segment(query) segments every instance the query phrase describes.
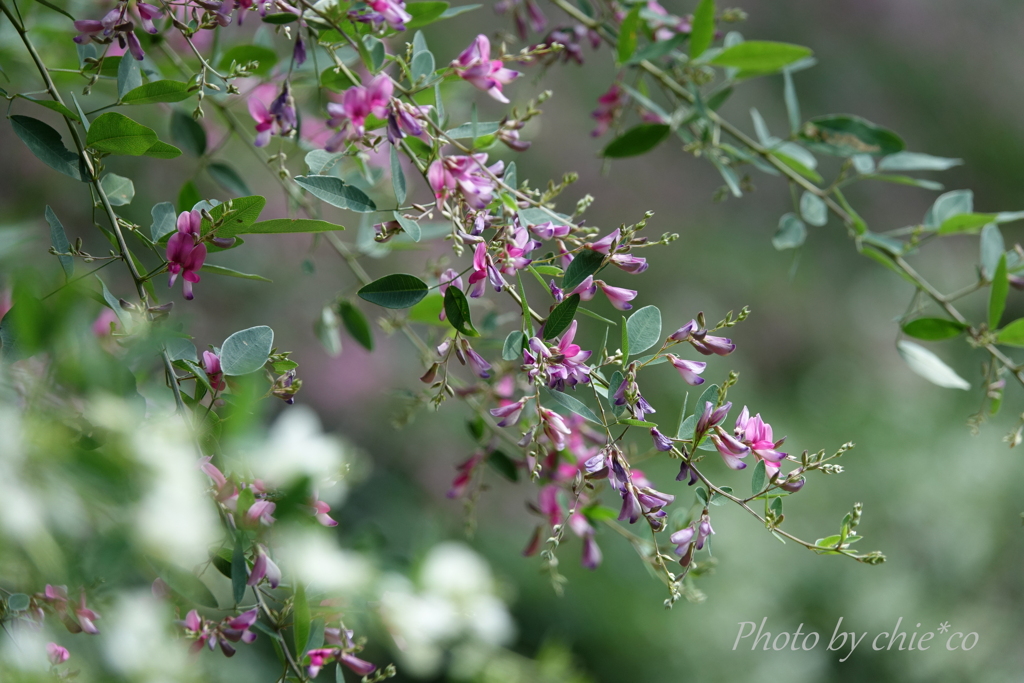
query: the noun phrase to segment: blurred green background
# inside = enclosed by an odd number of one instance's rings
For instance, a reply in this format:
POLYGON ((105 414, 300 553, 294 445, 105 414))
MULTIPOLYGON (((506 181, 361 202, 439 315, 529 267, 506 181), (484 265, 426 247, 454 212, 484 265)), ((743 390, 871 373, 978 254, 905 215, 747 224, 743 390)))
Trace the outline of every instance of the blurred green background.
MULTIPOLYGON (((567 644, 579 668, 600 683, 651 679, 717 681, 1021 681, 1023 649, 1020 461, 1001 439, 1022 411, 1019 389, 1010 386, 1003 412, 972 437, 966 418, 980 407, 980 354, 954 342, 932 348, 976 386, 972 393, 941 389, 910 373, 895 351, 896 317, 903 313, 912 293, 908 284, 856 253, 840 225, 814 228, 800 253, 775 252, 769 242, 780 214, 790 210, 788 192, 781 180, 755 175, 756 190, 740 200, 711 201, 721 182, 713 167, 668 143, 646 157, 615 162, 603 171, 588 114, 614 74, 608 50, 589 51, 586 66, 533 67, 508 91, 515 104, 546 88, 555 92, 539 122, 524 131, 534 147, 515 157, 520 175, 540 184, 571 169, 581 177, 565 196, 567 205, 587 192, 597 198, 588 221, 609 229, 654 210, 648 233, 678 232, 681 239, 667 248, 647 251, 652 268, 638 279, 621 276, 611 283, 641 289, 637 305, 657 304, 671 328, 704 310, 711 321, 749 304, 750 319, 733 330, 736 354, 712 361, 706 375, 717 382, 732 368, 741 373, 729 399, 760 412, 796 452, 856 443, 839 476, 816 476, 787 504, 785 529, 810 540, 832 534, 855 501, 864 502, 861 550, 881 549, 889 562, 874 568, 779 543, 740 509, 713 507, 715 572, 698 583, 707 601, 663 609, 664 587, 646 572, 628 544, 606 530, 598 536, 606 561, 597 573, 577 567, 578 541, 562 546, 561 568, 571 581, 558 599, 535 558, 520 557, 533 523, 522 502, 535 491, 488 474, 490 489, 479 501, 471 544, 486 556, 507 590, 519 633, 515 649, 530 656, 550 640, 567 644), (940 635, 926 652, 871 651, 870 640, 902 619, 906 631, 934 631, 941 621, 980 637, 971 652, 947 651, 940 635), (750 651, 751 638, 732 649, 740 623, 767 617, 767 631, 817 631, 823 640, 811 651, 750 651), (845 629, 869 634, 848 660, 824 649, 840 616, 845 629)), ((1024 209, 1024 129, 1019 114, 1024 92, 1019 38, 1024 22, 1019 4, 1006 2, 747 0, 745 37, 801 43, 814 49, 819 66, 795 76, 804 116, 852 112, 901 133, 912 150, 965 159, 966 165, 936 177, 949 189, 972 188, 979 211, 1024 209)), ((423 410, 401 431, 391 425, 406 390, 417 391, 418 361, 403 337, 382 338, 371 355, 346 338, 341 357, 327 358, 311 330, 320 308, 340 291, 352 296, 355 283, 332 254, 305 237, 257 239, 216 261, 275 279, 274 285, 203 276, 194 303, 177 302, 174 314, 188 317, 200 348, 244 327, 266 323, 276 330, 278 348, 294 351, 305 386, 298 400, 316 407, 327 427, 346 435, 365 450, 367 470, 339 515, 345 543, 374 550, 396 567, 410 566, 437 540, 466 537, 463 503, 443 497, 455 468, 474 448, 461 406, 451 401, 436 416, 423 410)), ((41 206, 51 203, 73 237, 106 251, 89 226, 84 189, 33 160, 7 126, 0 126, 3 270, 26 258, 52 270, 41 206)), ((852 190, 850 199, 876 231, 918 222, 936 195, 923 190, 878 184, 852 190)), ((147 227, 149 206, 174 199, 193 162, 183 157, 173 162, 116 161, 113 170, 135 178, 138 196, 126 213, 147 227)), ((978 239, 956 238, 928 249, 913 262, 940 287, 952 289, 973 281, 978 239)), ((749 108, 756 105, 777 135, 786 129, 781 77, 769 77, 741 87, 721 112, 750 131, 749 108)), ((496 25, 488 6, 425 31, 439 63, 452 58, 476 33, 496 25)), ((677 415, 683 393, 675 373, 664 371, 643 390, 660 414, 677 415)), ((646 474, 685 508, 693 492, 674 482, 675 468, 645 466, 646 474)), ((252 186, 282 207, 278 188, 239 151, 234 157, 252 186)), ((745 492, 750 475, 708 465, 721 482, 745 492)), ((22 56, 3 32, 4 67, 23 68, 22 56)), ((603 325, 585 318, 583 339, 599 344, 603 325)), ((1007 319, 1024 316, 1024 296, 1011 292, 1007 319)), ((675 14, 693 11, 689 4, 664 3, 675 14)), ((1019 228, 1003 228, 1008 245, 1017 241, 1019 228)), ((111 267, 104 277, 130 292, 111 267)), ((553 24, 562 22, 556 8, 543 6, 553 24)), ((425 254, 398 256, 412 268, 425 254)), ((210 184, 204 194, 224 198, 210 184)))

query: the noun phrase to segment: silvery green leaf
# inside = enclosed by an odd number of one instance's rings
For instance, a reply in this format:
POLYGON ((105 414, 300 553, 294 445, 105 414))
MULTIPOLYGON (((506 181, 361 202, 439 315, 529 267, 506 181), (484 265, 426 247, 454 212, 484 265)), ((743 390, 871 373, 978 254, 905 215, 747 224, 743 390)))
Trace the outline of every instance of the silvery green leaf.
POLYGON ((898 351, 912 371, 933 383, 942 387, 966 390, 970 389, 970 384, 932 352, 917 344, 909 341, 902 340, 897 343, 898 351))

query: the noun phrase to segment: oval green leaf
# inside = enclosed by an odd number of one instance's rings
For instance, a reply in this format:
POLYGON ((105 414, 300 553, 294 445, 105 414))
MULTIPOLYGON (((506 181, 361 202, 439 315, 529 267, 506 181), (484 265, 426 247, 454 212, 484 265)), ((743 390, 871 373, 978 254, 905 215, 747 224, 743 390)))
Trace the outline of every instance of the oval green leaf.
POLYGON ((544 324, 543 339, 551 339, 558 336, 568 328, 572 322, 581 299, 580 294, 574 294, 565 299, 555 307, 544 324))
POLYGON ((966 329, 965 325, 952 320, 937 318, 919 318, 906 323, 902 328, 903 333, 915 338, 930 341, 937 341, 956 337, 966 329))
POLYGON ((670 126, 663 124, 653 124, 649 123, 635 126, 612 141, 602 152, 603 156, 611 158, 621 158, 639 155, 648 152, 662 142, 669 136, 671 131, 670 126))
POLYGON ((402 309, 411 307, 423 300, 429 289, 424 282, 412 275, 400 273, 386 276, 364 286, 358 292, 359 297, 371 303, 390 309, 402 309))
POLYGON ((151 129, 117 112, 106 112, 93 121, 87 134, 86 145, 97 150, 113 154, 132 156, 140 156, 145 154, 158 140, 156 133, 151 129))
POLYGON ((223 371, 226 375, 235 376, 249 374, 257 371, 263 367, 272 349, 274 337, 274 331, 268 326, 257 326, 234 333, 225 340, 221 347, 220 361, 223 371))

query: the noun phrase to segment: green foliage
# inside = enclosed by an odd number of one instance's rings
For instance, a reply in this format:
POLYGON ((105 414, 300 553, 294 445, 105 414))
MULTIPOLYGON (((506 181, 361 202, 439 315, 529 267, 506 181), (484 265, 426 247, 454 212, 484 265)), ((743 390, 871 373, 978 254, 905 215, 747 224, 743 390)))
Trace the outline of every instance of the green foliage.
POLYGON ((663 124, 644 123, 635 126, 610 142, 602 152, 603 156, 611 158, 621 158, 640 155, 650 151, 669 137, 671 130, 670 126, 663 124))
POLYGON ((630 355, 636 355, 653 347, 661 341, 662 316, 660 310, 655 306, 646 306, 635 311, 628 319, 626 327, 630 355))
POLYGON ((256 326, 232 334, 222 343, 220 353, 221 366, 225 375, 232 376, 244 375, 258 371, 264 366, 273 347, 274 333, 272 329, 266 326, 256 326))
POLYGON ((558 336, 568 328, 573 320, 580 301, 580 294, 573 294, 565 299, 553 309, 548 318, 545 322, 543 335, 544 339, 552 339, 558 336))
POLYGON ((386 276, 364 286, 358 292, 360 298, 380 306, 393 309, 402 309, 411 307, 423 300, 428 291, 427 285, 417 277, 411 275, 399 273, 386 276))
POLYGON ((472 324, 468 300, 463 292, 458 287, 450 286, 446 289, 444 296, 444 308, 447 319, 455 330, 467 336, 476 337, 480 335, 472 324))
POLYGON ((955 321, 937 318, 918 318, 903 325, 902 331, 909 336, 923 340, 934 341, 952 338, 965 332, 966 326, 955 321))
POLYGON ((150 82, 131 89, 121 97, 121 103, 128 105, 141 105, 157 103, 170 103, 182 101, 193 95, 192 90, 187 83, 170 80, 159 80, 150 82))
POLYGON ((336 207, 363 213, 376 211, 376 204, 361 190, 346 183, 339 178, 328 176, 295 176, 294 181, 318 198, 336 207))
POLYGON ((739 70, 735 77, 737 79, 774 73, 789 65, 811 56, 812 51, 805 47, 786 43, 765 41, 746 41, 725 49, 712 58, 709 63, 717 66, 733 68, 739 70))
POLYGON ((346 330, 361 346, 370 351, 374 350, 374 342, 372 330, 370 325, 364 314, 358 308, 348 301, 343 301, 339 303, 339 314, 346 330))
POLYGON ((76 180, 87 180, 80 168, 80 158, 78 154, 70 151, 65 147, 59 133, 47 124, 34 118, 18 115, 13 115, 9 119, 16 135, 21 139, 36 157, 55 170, 76 180))

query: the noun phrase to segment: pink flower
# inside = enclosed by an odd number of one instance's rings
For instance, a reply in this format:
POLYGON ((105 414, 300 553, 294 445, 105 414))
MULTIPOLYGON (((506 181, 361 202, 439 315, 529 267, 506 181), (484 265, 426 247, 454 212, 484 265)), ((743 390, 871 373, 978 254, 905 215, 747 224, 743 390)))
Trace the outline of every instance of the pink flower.
POLYGON ((314 678, 318 675, 322 668, 336 657, 338 651, 333 648, 323 648, 311 650, 307 653, 310 663, 307 668, 307 672, 310 678, 314 678))
POLYGON ((168 241, 166 249, 166 258, 168 262, 169 286, 173 285, 179 273, 184 281, 183 290, 186 299, 193 300, 192 283, 200 282, 200 277, 197 273, 202 267, 207 254, 207 248, 201 239, 201 214, 198 210, 182 212, 177 219, 177 230, 168 241))
POLYGON ((571 431, 565 422, 562 416, 547 408, 541 407, 539 409, 540 417, 544 433, 550 441, 556 450, 563 450, 566 446, 566 437, 571 436, 571 431))
POLYGON ((259 523, 266 526, 270 526, 276 521, 272 514, 276 508, 276 503, 265 500, 258 500, 251 505, 245 516, 246 521, 251 525, 255 525, 259 523))
POLYGON ((70 656, 69 650, 53 642, 49 642, 46 647, 49 660, 53 666, 66 662, 70 656))
POLYGON ((591 134, 594 138, 604 134, 608 129, 625 104, 628 98, 625 92, 617 83, 613 83, 609 90, 598 98, 598 106, 591 116, 598 122, 591 134))
POLYGON ((745 405, 737 419, 734 433, 738 439, 754 453, 756 458, 765 462, 766 472, 769 478, 779 471, 781 462, 788 454, 776 450, 785 441, 785 437, 777 441, 774 440, 772 427, 761 418, 760 413, 750 418, 748 409, 745 405))
POLYGON ((87 607, 86 602, 86 596, 84 590, 80 594, 79 605, 74 611, 82 631, 91 634, 97 634, 100 632, 93 622, 100 617, 92 610, 87 607))
POLYGON ((393 28, 404 31, 406 23, 410 22, 414 18, 405 9, 405 2, 402 0, 368 0, 367 5, 377 13, 393 28))
POLYGON ((437 198, 444 198, 454 191, 458 191, 470 207, 476 209, 484 209, 492 201, 495 188, 495 180, 490 176, 500 176, 504 169, 504 163, 499 161, 489 167, 485 166, 488 158, 487 154, 481 153, 470 156, 452 156, 444 157, 433 162, 428 169, 428 181, 437 198))
POLYGON ((366 676, 372 673, 377 669, 376 665, 361 659, 349 653, 341 653, 337 660, 359 675, 366 676))
POLYGON ((108 308, 104 308, 94 322, 92 329, 95 336, 100 338, 110 336, 119 324, 119 320, 115 312, 108 308))
POLYGON ((211 351, 203 351, 203 366, 211 386, 215 391, 224 391, 226 388, 226 384, 222 370, 219 357, 211 351))
POLYGON ((368 86, 358 85, 352 86, 343 93, 341 103, 327 103, 327 110, 330 115, 326 125, 339 130, 327 141, 325 149, 331 152, 338 151, 346 142, 362 138, 365 134, 365 123, 368 116, 373 115, 380 119, 386 119, 389 114, 389 105, 393 92, 394 84, 386 74, 381 74, 371 80, 368 86))
POLYGON ((316 520, 322 525, 326 527, 333 527, 338 525, 338 522, 329 516, 331 508, 329 504, 320 500, 314 500, 312 507, 313 507, 316 520))
POLYGON ((583 349, 574 343, 574 338, 577 328, 577 321, 573 320, 559 342, 550 348, 538 337, 531 338, 524 352, 524 367, 531 382, 537 379, 544 381, 549 388, 564 392, 567 386, 574 387, 578 384, 590 382, 590 369, 586 363, 592 355, 591 351, 583 349))
POLYGON ((490 60, 490 44, 488 38, 481 34, 451 64, 461 78, 471 83, 479 89, 485 91, 495 99, 504 103, 510 102, 502 92, 502 87, 518 77, 520 73, 504 67, 502 60, 490 60))

